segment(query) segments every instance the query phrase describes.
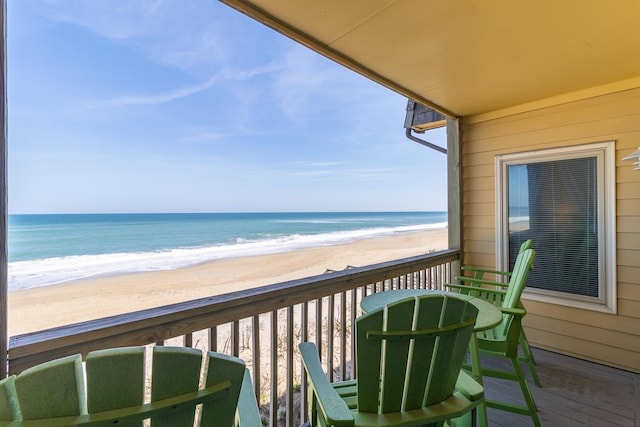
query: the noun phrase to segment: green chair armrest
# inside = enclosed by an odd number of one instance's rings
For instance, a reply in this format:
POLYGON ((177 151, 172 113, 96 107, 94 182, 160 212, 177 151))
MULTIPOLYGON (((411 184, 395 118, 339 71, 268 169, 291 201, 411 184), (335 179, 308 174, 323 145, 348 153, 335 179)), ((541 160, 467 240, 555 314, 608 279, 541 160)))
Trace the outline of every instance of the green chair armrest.
POLYGON ((444 287, 442 288, 447 288, 463 290, 468 291, 478 290, 477 288, 473 288, 467 285, 463 285, 450 283, 446 283, 442 285, 444 287))
POLYGON ((476 381, 473 377, 464 371, 461 370, 456 383, 456 389, 462 393, 467 398, 472 401, 476 401, 482 399, 484 396, 484 390, 483 386, 476 381))
POLYGON ((223 381, 198 391, 192 392, 146 404, 84 415, 19 421, 0 422, 0 426, 5 427, 51 427, 65 425, 81 425, 95 427, 112 427, 116 424, 132 423, 143 420, 152 416, 184 411, 193 411, 196 405, 214 400, 220 396, 220 392, 228 390, 231 386, 231 381, 223 381))
POLYGON ((507 277, 511 277, 511 272, 507 272, 503 271, 487 269, 473 266, 462 266, 461 269, 465 271, 470 271, 478 273, 486 273, 498 275, 502 275, 507 277))
POLYGON ((465 276, 456 276, 455 279, 461 282, 464 282, 472 284, 483 285, 487 285, 501 287, 501 288, 508 287, 508 283, 499 282, 486 279, 477 279, 465 276))
POLYGON ((500 309, 503 314, 513 315, 519 317, 523 317, 527 314, 526 309, 522 308, 509 308, 501 307, 500 309))
POLYGON ((496 295, 506 295, 506 291, 497 289, 485 288, 472 287, 467 285, 452 284, 443 284, 443 287, 447 287, 450 288, 463 290, 468 291, 480 291, 496 295))
POLYGON ((507 292, 503 290, 497 289, 485 288, 481 288, 481 291, 486 294, 500 295, 504 296, 507 292))
POLYGON ((317 398, 318 407, 329 424, 337 427, 342 426, 353 426, 354 422, 352 414, 347 405, 335 390, 327 378, 322 368, 318 353, 316 346, 312 343, 307 342, 299 344, 299 347, 303 363, 309 379, 309 384, 317 398))

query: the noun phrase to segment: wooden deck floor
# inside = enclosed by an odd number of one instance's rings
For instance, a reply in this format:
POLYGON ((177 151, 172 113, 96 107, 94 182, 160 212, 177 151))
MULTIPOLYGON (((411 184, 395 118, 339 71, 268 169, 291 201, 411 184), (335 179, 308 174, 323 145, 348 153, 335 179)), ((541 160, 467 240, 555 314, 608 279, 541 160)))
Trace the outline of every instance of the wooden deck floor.
MULTIPOLYGON (((640 427, 640 374, 633 373, 538 349, 533 350, 542 387, 537 387, 529 381, 538 409, 538 413, 542 426, 623 426, 640 427)), ((513 402, 523 402, 518 384, 514 382, 487 378, 485 382, 485 391, 488 398, 513 402)), ((489 408, 488 413, 491 426, 524 427, 533 425, 530 418, 489 408)), ((488 358, 483 360, 483 364, 498 366, 500 363, 488 358)), ((523 369, 528 373, 524 364, 523 369)))

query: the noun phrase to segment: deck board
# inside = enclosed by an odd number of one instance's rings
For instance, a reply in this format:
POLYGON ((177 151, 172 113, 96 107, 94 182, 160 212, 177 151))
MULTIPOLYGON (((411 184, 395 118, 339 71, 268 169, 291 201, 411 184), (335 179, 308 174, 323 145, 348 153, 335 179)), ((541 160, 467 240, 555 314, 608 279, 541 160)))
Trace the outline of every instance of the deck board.
MULTIPOLYGON (((540 420, 543 426, 619 426, 640 427, 640 374, 625 371, 535 348, 533 350, 542 387, 536 387, 530 379, 529 384, 538 408, 540 420)), ((517 382, 485 378, 486 397, 493 399, 524 404, 517 382)), ((490 425, 499 427, 532 426, 531 418, 489 408, 488 413, 490 425)), ((495 359, 483 357, 482 365, 504 368, 509 365, 495 359)), ((528 369, 523 365, 526 374, 528 369)))

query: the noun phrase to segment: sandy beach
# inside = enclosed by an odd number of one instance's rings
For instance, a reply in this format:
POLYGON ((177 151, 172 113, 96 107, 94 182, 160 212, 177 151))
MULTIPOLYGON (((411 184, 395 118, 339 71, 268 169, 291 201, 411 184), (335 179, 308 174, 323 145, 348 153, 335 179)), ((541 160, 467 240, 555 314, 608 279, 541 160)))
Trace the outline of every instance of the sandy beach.
POLYGON ((11 292, 9 294, 9 336, 63 325, 235 291, 321 274, 328 270, 341 270, 349 266, 362 266, 436 251, 447 248, 447 229, 439 229, 380 238, 367 239, 341 245, 318 247, 270 255, 223 259, 179 269, 113 276, 11 292))

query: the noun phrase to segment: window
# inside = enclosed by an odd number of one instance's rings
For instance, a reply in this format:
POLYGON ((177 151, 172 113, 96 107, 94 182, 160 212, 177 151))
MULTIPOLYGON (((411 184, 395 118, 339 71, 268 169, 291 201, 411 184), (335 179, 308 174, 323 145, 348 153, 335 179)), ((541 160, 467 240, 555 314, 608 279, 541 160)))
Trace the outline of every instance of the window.
POLYGON ((520 245, 524 240, 533 239, 536 256, 525 292, 527 298, 547 302, 608 312, 616 312, 615 243, 615 167, 614 142, 608 142, 579 146, 497 156, 497 218, 498 266, 502 269, 512 269, 520 245))

